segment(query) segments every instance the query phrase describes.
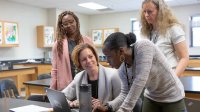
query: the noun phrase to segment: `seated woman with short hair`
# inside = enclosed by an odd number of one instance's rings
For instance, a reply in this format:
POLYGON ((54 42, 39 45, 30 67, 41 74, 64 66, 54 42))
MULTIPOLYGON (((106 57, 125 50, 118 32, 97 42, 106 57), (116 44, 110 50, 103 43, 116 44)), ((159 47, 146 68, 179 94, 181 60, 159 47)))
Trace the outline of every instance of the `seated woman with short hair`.
POLYGON ((61 92, 65 93, 66 98, 69 100, 70 107, 79 107, 79 101, 78 103, 79 95, 79 88, 81 84, 91 84, 92 98, 93 96, 92 102, 92 106, 94 107, 98 105, 103 105, 108 102, 112 100, 118 96, 120 92, 121 88, 121 82, 118 73, 117 69, 105 67, 98 63, 98 56, 95 49, 91 45, 87 44, 80 44, 75 47, 72 53, 72 57, 74 63, 78 69, 83 70, 77 74, 76 73, 74 80, 61 92))

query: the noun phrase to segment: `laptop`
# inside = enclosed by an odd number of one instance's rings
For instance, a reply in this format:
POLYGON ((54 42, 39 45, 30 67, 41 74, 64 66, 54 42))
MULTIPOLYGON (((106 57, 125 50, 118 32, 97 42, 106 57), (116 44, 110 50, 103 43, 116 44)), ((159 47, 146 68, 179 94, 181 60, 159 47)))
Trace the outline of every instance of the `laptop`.
POLYGON ((46 90, 47 96, 54 111, 55 112, 80 112, 76 109, 70 109, 70 107, 64 94, 65 93, 63 93, 60 91, 54 90, 49 88, 45 88, 46 90))
POLYGON ((189 98, 185 98, 185 102, 186 106, 188 112, 199 112, 200 108, 200 100, 193 99, 189 98))

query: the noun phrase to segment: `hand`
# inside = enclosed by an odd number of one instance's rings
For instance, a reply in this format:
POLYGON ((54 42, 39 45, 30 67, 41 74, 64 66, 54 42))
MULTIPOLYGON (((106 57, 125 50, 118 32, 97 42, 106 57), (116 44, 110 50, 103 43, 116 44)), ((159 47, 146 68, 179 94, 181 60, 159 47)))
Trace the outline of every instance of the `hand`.
POLYGON ((102 103, 100 100, 93 98, 92 101, 92 105, 93 111, 91 112, 106 112, 107 110, 107 109, 102 103))
POLYGON ((100 105, 102 106, 97 106, 93 108, 92 112, 108 112, 107 106, 106 108, 104 105, 100 105))
POLYGON ((78 108, 79 106, 79 101, 77 100, 73 100, 75 101, 70 101, 68 102, 71 108, 78 108))

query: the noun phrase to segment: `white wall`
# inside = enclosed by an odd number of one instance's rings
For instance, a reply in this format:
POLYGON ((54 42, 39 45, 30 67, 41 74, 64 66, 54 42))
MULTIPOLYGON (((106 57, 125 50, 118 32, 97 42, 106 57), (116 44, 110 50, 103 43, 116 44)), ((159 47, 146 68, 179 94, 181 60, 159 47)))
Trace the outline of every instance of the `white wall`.
MULTIPOLYGON (((186 38, 188 43, 188 47, 190 44, 190 40, 188 39, 192 38, 189 36, 191 35, 190 32, 189 18, 190 16, 199 14, 200 16, 200 4, 196 4, 198 5, 193 5, 182 7, 177 7, 173 8, 173 11, 174 13, 181 22, 185 25, 186 33, 186 38)), ((190 47, 189 50, 189 54, 192 55, 200 55, 200 47, 190 47)), ((200 36, 200 31, 199 34, 200 36)))
POLYGON ((137 11, 132 11, 128 12, 124 12, 118 13, 107 14, 95 15, 91 15, 90 18, 90 26, 89 24, 90 35, 91 37, 91 31, 92 29, 105 28, 119 28, 120 31, 125 33, 129 33, 131 30, 131 23, 130 19, 133 18, 138 18, 139 20, 139 12, 137 11))
MULTIPOLYGON (((134 18, 138 18, 139 20, 139 12, 137 11, 132 11, 128 12, 116 13, 109 14, 95 15, 91 15, 90 17, 89 32, 89 36, 93 35, 91 33, 92 29, 96 29, 100 28, 98 29, 105 28, 119 28, 119 31, 124 33, 128 33, 131 32, 131 20, 129 19, 134 18)), ((99 48, 98 46, 97 51, 99 54, 99 55, 103 55, 101 48, 99 48)))
POLYGON ((28 6, 20 4, 14 3, 15 2, 0 1, 0 20, 7 21, 17 22, 19 26, 19 41, 20 45, 19 47, 7 48, 0 48, 0 60, 5 60, 22 59, 35 58, 39 58, 43 57, 43 53, 45 49, 41 49, 37 48, 36 37, 36 26, 41 24, 46 25, 47 21, 47 13, 46 9, 36 8, 37 7, 28 6))
MULTIPOLYGON (((90 25, 89 23, 90 37, 91 35, 91 31, 92 29, 103 28, 111 28, 115 27, 120 29, 118 30, 125 33, 129 33, 131 30, 130 18, 140 18, 139 15, 139 11, 129 11, 131 12, 116 13, 110 14, 94 15, 90 16, 90 25)), ((196 14, 200 14, 200 4, 198 5, 185 6, 179 7, 172 7, 172 9, 174 13, 181 22, 185 25, 186 37, 186 39, 189 47, 190 43, 189 40, 190 36, 189 23, 189 17, 192 15, 196 14)), ((189 51, 190 55, 200 55, 200 50, 197 50, 200 48, 189 48, 189 51)), ((100 55, 103 55, 100 48, 98 48, 98 52, 100 52, 100 55)))
POLYGON ((56 27, 57 22, 56 24, 57 21, 57 12, 55 8, 50 8, 52 9, 48 9, 48 24, 49 26, 53 26, 55 29, 56 27))

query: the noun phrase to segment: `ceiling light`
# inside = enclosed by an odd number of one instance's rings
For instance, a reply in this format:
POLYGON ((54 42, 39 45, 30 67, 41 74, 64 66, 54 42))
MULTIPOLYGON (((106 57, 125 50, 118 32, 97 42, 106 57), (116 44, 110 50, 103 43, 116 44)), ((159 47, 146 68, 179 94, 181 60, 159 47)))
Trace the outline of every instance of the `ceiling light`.
POLYGON ((174 0, 163 0, 167 2, 169 2, 174 0))
POLYGON ((86 3, 78 4, 79 6, 87 8, 96 10, 99 9, 106 9, 107 7, 101 5, 96 3, 90 2, 86 3))

